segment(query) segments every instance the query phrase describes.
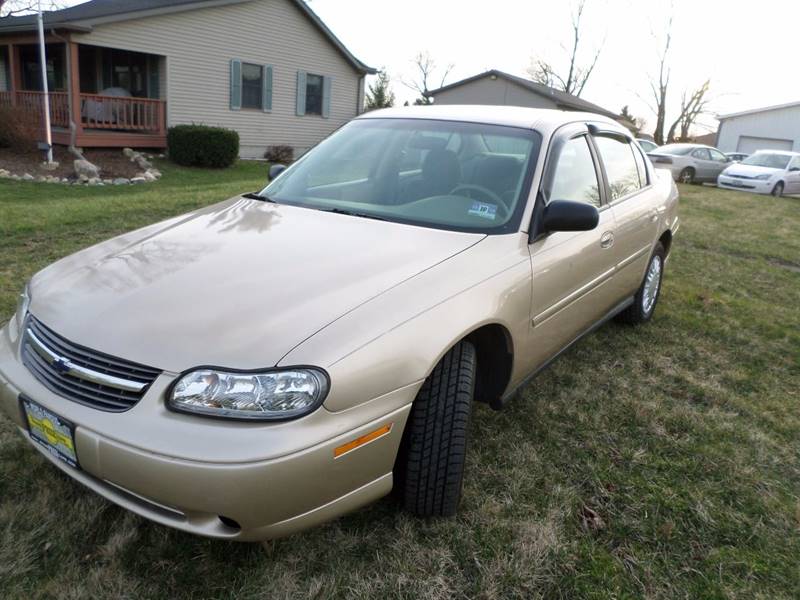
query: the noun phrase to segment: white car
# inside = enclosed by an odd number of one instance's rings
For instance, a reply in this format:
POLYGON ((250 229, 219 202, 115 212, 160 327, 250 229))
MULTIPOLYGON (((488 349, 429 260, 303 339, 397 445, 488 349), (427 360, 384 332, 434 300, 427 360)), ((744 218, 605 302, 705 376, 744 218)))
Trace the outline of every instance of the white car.
POLYGON ((781 151, 759 151, 740 162, 729 166, 718 176, 717 185, 722 188, 742 190, 779 197, 785 194, 800 194, 800 153, 781 151))
POLYGON ((636 141, 645 152, 646 154, 655 150, 659 147, 656 143, 650 140, 639 138, 637 138, 636 141))
POLYGON ((707 182, 712 183, 716 182, 718 175, 730 164, 730 160, 722 152, 715 148, 698 144, 678 143, 665 145, 647 153, 654 165, 658 169, 666 169, 670 171, 674 180, 686 184, 707 182))

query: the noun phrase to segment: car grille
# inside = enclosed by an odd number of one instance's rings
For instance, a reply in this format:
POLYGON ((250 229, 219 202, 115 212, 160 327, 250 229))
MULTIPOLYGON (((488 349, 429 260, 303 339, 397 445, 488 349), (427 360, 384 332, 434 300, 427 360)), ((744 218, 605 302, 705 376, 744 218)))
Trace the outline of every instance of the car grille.
POLYGON ((728 174, 727 176, 732 178, 741 179, 752 179, 753 177, 745 175, 732 174, 728 174))
POLYGON ((28 316, 22 350, 23 363, 39 382, 56 394, 73 401, 102 410, 120 412, 130 409, 141 399, 149 386, 160 374, 160 370, 106 355, 74 344, 52 331, 32 316, 28 316))

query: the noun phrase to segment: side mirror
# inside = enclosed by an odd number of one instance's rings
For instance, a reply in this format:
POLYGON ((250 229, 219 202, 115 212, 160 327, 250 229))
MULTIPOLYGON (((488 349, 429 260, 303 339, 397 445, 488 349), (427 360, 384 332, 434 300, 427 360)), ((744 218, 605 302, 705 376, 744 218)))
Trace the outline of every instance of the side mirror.
POLYGON ((588 231, 594 229, 599 221, 599 214, 596 207, 587 203, 563 200, 554 200, 549 203, 544 210, 542 228, 544 232, 571 231, 588 231))
POLYGON ((282 164, 272 164, 269 169, 269 180, 272 181, 276 179, 279 176, 286 170, 287 166, 282 164))

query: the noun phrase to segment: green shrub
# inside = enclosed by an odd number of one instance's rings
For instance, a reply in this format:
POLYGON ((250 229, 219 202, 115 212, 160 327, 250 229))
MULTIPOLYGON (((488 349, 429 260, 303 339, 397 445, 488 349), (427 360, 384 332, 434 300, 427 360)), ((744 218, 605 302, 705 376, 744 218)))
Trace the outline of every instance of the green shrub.
POLYGON ((274 145, 267 147, 264 157, 268 162, 275 164, 281 164, 288 165, 292 163, 294 159, 294 150, 292 146, 286 145, 274 145))
POLYGON ((43 130, 37 112, 14 106, 0 106, 0 148, 9 148, 22 152, 28 152, 36 149, 36 142, 43 137, 43 130))
POLYGON ((167 142, 170 159, 180 165, 216 168, 226 168, 233 164, 239 153, 239 134, 235 131, 217 127, 194 125, 180 125, 172 127, 168 130, 167 142))

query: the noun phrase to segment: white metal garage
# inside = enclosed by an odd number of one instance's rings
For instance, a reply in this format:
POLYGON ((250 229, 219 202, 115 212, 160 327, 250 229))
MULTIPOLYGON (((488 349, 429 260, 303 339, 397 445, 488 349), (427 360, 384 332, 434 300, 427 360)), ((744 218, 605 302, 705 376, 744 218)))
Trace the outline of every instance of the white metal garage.
POLYGON ((800 102, 718 116, 720 124, 717 136, 717 147, 726 152, 739 152, 752 153, 758 150, 773 150, 800 151, 800 102))

